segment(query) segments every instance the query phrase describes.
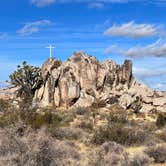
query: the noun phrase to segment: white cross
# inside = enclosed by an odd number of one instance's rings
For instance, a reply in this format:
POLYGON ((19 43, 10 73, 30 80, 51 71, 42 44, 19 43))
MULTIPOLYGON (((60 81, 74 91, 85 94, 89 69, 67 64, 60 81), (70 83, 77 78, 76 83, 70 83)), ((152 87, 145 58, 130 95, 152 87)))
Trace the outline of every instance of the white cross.
POLYGON ((47 47, 46 48, 50 49, 50 58, 52 58, 52 49, 54 48, 56 48, 51 45, 50 45, 47 47))

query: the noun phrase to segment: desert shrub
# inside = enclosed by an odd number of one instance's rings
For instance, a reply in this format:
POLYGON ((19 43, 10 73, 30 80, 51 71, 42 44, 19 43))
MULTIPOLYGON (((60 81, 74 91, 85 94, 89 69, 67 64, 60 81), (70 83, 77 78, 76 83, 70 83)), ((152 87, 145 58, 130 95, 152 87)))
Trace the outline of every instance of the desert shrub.
POLYGON ((122 123, 123 124, 128 122, 128 118, 126 110, 120 109, 116 110, 114 110, 110 112, 109 116, 107 118, 108 122, 111 123, 122 123))
POLYGON ((22 138, 18 137, 14 133, 9 131, 1 132, 0 142, 3 142, 3 144, 0 144, 0 165, 13 166, 27 166, 31 165, 42 166, 46 166, 57 165, 55 166, 70 165, 68 166, 76 165, 75 163, 79 161, 80 157, 77 151, 78 150, 75 144, 56 140, 57 139, 53 140, 46 131, 42 129, 37 132, 30 132, 22 138))
POLYGON ((160 113, 157 118, 156 123, 156 125, 160 128, 165 126, 166 124, 166 113, 160 113))
POLYGON ((6 112, 1 116, 0 117, 0 127, 6 127, 12 124, 13 124, 17 123, 20 119, 20 115, 19 112, 15 111, 11 112, 6 112))
POLYGON ((162 145, 151 146, 153 147, 148 147, 145 151, 148 155, 150 157, 154 158, 154 161, 157 163, 165 163, 166 161, 166 144, 160 144, 162 145))
POLYGON ((128 128, 123 126, 123 124, 120 124, 116 123, 111 126, 109 126, 106 128, 100 128, 99 130, 95 131, 92 140, 92 142, 99 145, 107 141, 113 141, 119 144, 126 145, 131 145, 142 144, 144 141, 146 137, 145 132, 141 130, 137 130, 134 128, 128 128))
POLYGON ((32 112, 28 113, 28 117, 26 114, 22 113, 21 116, 22 120, 33 128, 37 129, 38 128, 43 127, 41 126, 53 127, 57 127, 61 124, 62 120, 62 119, 58 114, 54 114, 49 111, 46 112, 42 114, 34 112, 32 112))
POLYGON ((6 100, 0 99, 0 112, 8 111, 11 107, 10 101, 8 100, 6 100))
POLYGON ((162 130, 159 134, 158 132, 157 137, 165 142, 166 142, 166 129, 164 130, 162 130))
POLYGON ((93 156, 93 160, 90 158, 91 159, 89 165, 96 166, 116 166, 146 166, 151 164, 153 160, 144 153, 135 154, 134 156, 129 154, 126 152, 124 147, 123 146, 118 144, 114 142, 108 141, 110 142, 106 142, 100 146, 99 150, 95 153, 97 154, 93 156))
POLYGON ((77 126, 80 128, 88 132, 92 132, 93 130, 93 123, 91 121, 87 120, 88 121, 83 121, 77 126))
POLYGON ((113 166, 118 166, 116 165, 124 166, 128 166, 129 158, 128 154, 125 151, 123 147, 123 146, 120 145, 114 142, 108 142, 104 143, 101 147, 100 154, 101 152, 102 156, 101 165, 110 166, 110 165, 113 166))
POLYGON ((81 138, 82 134, 82 130, 81 130, 77 128, 66 127, 63 127, 59 128, 50 128, 49 130, 51 134, 51 136, 56 138, 60 140, 66 139, 69 140, 77 140, 81 138))
POLYGON ((58 114, 55 114, 50 111, 47 111, 43 113, 40 113, 36 112, 36 109, 31 109, 27 111, 18 110, 11 112, 9 112, 0 117, 0 127, 3 127, 8 126, 12 124, 16 124, 18 122, 22 122, 27 125, 30 126, 35 129, 41 128, 42 126, 53 127, 57 127, 61 125, 63 125, 62 117, 58 114))
POLYGON ((14 136, 16 135, 12 135, 13 133, 12 134, 5 131, 6 132, 1 133, 2 135, 0 136, 4 136, 1 139, 0 154, 0 156, 5 156, 10 153, 20 153, 24 152, 25 153, 27 147, 26 146, 20 139, 16 139, 18 138, 14 136))
POLYGON ((134 156, 130 159, 129 164, 129 166, 146 166, 152 163, 153 162, 153 158, 152 160, 148 155, 143 152, 138 153, 134 154, 134 156))
POLYGON ((121 108, 116 106, 117 107, 112 107, 108 116, 106 116, 108 123, 104 128, 100 128, 95 131, 93 135, 92 142, 96 144, 101 144, 107 141, 114 141, 118 143, 119 144, 126 145, 130 145, 137 144, 135 145, 141 144, 144 142, 149 132, 144 132, 144 128, 143 130, 142 127, 138 126, 138 125, 135 121, 133 122, 129 121, 128 118, 128 114, 125 110, 121 108))
POLYGON ((38 144, 40 150, 36 153, 35 158, 36 161, 35 161, 38 165, 42 166, 51 165, 51 163, 53 160, 53 153, 52 155, 53 151, 52 148, 50 146, 49 141, 45 140, 41 142, 39 142, 39 146, 38 144))
POLYGON ((88 108, 82 107, 77 107, 79 108, 75 108, 74 112, 78 115, 83 115, 87 113, 88 112, 88 108))
POLYGON ((77 116, 72 112, 69 111, 69 112, 62 115, 63 124, 64 123, 69 124, 71 121, 72 123, 75 118, 77 116))

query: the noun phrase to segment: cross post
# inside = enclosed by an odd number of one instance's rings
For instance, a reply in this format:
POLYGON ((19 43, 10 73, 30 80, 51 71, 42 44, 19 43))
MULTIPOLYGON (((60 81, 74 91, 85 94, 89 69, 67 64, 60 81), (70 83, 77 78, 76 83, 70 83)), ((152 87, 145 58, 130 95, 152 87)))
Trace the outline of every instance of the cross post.
POLYGON ((52 58, 52 49, 54 48, 56 48, 51 45, 50 45, 47 47, 46 48, 50 49, 50 58, 52 58))

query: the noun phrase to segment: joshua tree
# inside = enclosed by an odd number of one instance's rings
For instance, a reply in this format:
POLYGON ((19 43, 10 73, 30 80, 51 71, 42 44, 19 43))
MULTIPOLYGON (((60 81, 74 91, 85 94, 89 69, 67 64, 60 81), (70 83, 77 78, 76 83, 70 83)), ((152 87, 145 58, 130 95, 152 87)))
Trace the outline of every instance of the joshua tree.
POLYGON ((42 80, 41 73, 41 69, 37 67, 31 66, 30 66, 24 61, 22 64, 22 66, 17 66, 17 70, 12 73, 9 77, 12 85, 17 86, 19 88, 17 92, 18 92, 17 95, 19 97, 25 98, 29 98, 33 96, 36 90, 37 89, 41 86, 43 81, 42 80))

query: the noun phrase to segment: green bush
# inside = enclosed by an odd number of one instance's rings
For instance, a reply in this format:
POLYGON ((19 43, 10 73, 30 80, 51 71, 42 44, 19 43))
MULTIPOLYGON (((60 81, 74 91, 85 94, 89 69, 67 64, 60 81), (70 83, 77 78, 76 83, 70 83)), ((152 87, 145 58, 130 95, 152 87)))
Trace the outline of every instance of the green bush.
POLYGON ((21 119, 26 123, 31 126, 31 127, 36 129, 41 127, 43 126, 52 127, 56 127, 60 125, 62 120, 62 119, 59 115, 55 114, 52 113, 48 111, 49 112, 46 112, 43 114, 32 112, 28 114, 28 116, 24 113, 22 113, 21 119))
POLYGON ((157 118, 156 123, 156 125, 160 128, 165 126, 166 122, 166 113, 160 113, 157 118))
POLYGON ((114 109, 113 107, 107 118, 108 124, 105 128, 101 128, 96 131, 95 131, 94 135, 92 139, 92 142, 96 144, 101 144, 107 141, 113 141, 120 144, 127 145, 133 144, 137 144, 143 141, 144 137, 144 136, 143 132, 137 130, 133 127, 129 127, 130 125, 128 118, 127 112, 124 110, 120 108, 115 107, 114 109))
POLYGON ((101 128, 94 133, 92 140, 93 143, 101 145, 103 143, 107 141, 111 141, 115 142, 119 144, 125 145, 129 145, 142 144, 144 141, 146 137, 145 132, 141 130, 137 130, 134 128, 128 128, 123 126, 123 124, 117 123, 113 124, 111 125, 113 126, 109 126, 106 128, 101 128))
POLYGON ((4 127, 9 125, 14 124, 20 121, 27 125, 28 125, 35 129, 41 128, 42 126, 53 127, 57 127, 62 124, 62 118, 57 114, 52 113, 49 111, 48 111, 44 113, 37 113, 35 109, 33 110, 23 111, 21 110, 12 112, 5 114, 4 115, 0 117, 0 127, 4 127))
POLYGON ((113 112, 112 110, 107 118, 108 122, 111 123, 122 123, 123 124, 128 122, 128 118, 126 110, 114 110, 113 112))

